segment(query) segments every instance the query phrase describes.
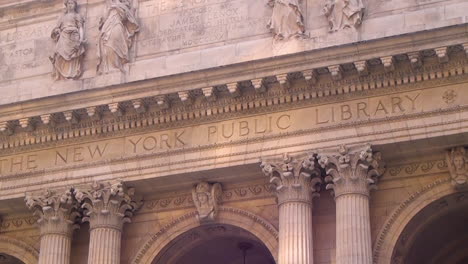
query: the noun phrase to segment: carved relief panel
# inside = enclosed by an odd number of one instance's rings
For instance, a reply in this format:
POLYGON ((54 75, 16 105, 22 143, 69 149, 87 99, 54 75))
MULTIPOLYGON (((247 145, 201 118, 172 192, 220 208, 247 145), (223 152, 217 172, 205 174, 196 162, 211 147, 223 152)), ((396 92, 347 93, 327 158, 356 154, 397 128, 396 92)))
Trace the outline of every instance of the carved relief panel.
POLYGON ((55 47, 53 55, 49 57, 53 66, 53 76, 56 80, 65 79, 76 79, 80 77, 82 72, 81 67, 82 62, 85 51, 85 45, 86 41, 84 37, 84 26, 85 20, 77 11, 77 4, 76 0, 65 0, 65 13, 58 21, 56 26, 51 33, 51 37, 55 43, 55 47))

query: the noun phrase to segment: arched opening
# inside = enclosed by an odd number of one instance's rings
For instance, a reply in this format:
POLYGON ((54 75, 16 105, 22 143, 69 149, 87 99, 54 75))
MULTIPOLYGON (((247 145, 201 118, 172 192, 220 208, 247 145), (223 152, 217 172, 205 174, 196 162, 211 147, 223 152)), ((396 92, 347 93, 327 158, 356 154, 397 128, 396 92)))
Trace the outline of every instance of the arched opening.
POLYGON ((459 192, 444 197, 432 202, 416 214, 409 222, 403 230, 398 239, 392 257, 393 263, 430 264, 468 264, 468 192, 459 192))
POLYGON ((16 258, 7 254, 1 253, 0 254, 0 264, 24 264, 23 262, 16 258))
POLYGON ((211 224, 209 225, 203 225, 192 229, 180 235, 168 244, 152 262, 152 264, 158 264, 162 263, 169 264, 216 264, 220 263, 231 264, 274 264, 275 262, 273 257, 266 246, 255 236, 251 233, 241 228, 226 224, 211 224))

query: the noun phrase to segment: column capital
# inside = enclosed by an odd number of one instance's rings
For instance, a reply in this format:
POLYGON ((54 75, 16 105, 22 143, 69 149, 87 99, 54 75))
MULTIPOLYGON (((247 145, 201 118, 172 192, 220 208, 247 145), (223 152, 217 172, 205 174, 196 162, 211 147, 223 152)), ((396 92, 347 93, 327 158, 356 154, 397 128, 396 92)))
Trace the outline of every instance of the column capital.
POLYGON ((321 153, 318 156, 318 161, 321 167, 326 170, 326 176, 325 180, 327 183, 326 189, 330 190, 334 193, 335 197, 345 194, 361 194, 369 197, 370 190, 376 187, 377 181, 384 171, 384 165, 380 152, 373 152, 371 145, 367 144, 367 145, 350 148, 343 145, 339 147, 337 151, 333 151, 321 153))
POLYGON ((76 191, 72 188, 67 189, 47 190, 40 193, 30 193, 26 194, 25 202, 28 208, 33 211, 33 215, 40 217, 37 222, 40 228, 41 235, 50 234, 57 234, 71 236, 74 229, 79 228, 78 221, 80 217, 79 208, 79 204, 75 198, 74 195, 76 191))
POLYGON ((102 183, 96 182, 91 185, 83 186, 77 190, 76 195, 77 200, 82 203, 82 208, 84 208, 84 213, 83 222, 89 222, 91 230, 95 228, 113 228, 121 231, 124 223, 130 223, 134 213, 141 205, 141 200, 135 199, 135 190, 132 188, 127 188, 121 180, 102 183))
POLYGON ((275 186, 279 204, 287 202, 302 202, 311 203, 313 197, 318 195, 319 190, 320 192, 321 175, 319 166, 317 162, 317 154, 313 153, 309 154, 301 155, 293 157, 288 154, 284 154, 282 159, 262 159, 261 167, 264 174, 270 178, 270 182, 275 186))

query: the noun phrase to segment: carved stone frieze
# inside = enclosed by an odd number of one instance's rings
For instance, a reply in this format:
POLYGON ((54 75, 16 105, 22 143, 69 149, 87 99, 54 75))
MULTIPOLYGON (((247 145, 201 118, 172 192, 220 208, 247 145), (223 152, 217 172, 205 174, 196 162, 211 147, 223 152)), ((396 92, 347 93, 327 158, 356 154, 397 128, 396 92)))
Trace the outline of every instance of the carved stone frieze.
POLYGON ((130 56, 129 52, 134 40, 135 34, 139 31, 140 27, 135 15, 135 10, 130 1, 126 0, 107 0, 107 8, 105 16, 100 19, 98 28, 100 30, 98 42, 98 60, 99 60, 97 68, 98 74, 104 74, 114 70, 125 71, 124 67, 130 60, 130 56))
MULTIPOLYGON (((267 198, 273 197, 273 191, 270 184, 256 184, 254 185, 244 186, 233 188, 223 190, 222 194, 220 198, 222 204, 232 202, 247 200, 267 198)), ((192 194, 188 194, 175 197, 167 197, 159 199, 153 200, 149 200, 145 201, 145 204, 141 210, 144 211, 158 212, 165 211, 182 209, 186 209, 195 206, 192 194)))
POLYGON ((329 32, 335 32, 347 28, 355 28, 359 26, 362 22, 364 14, 365 7, 362 0, 326 0, 325 6, 322 10, 322 14, 327 18, 329 25, 329 32))
POLYGON ((447 152, 446 157, 447 162, 450 173, 452 185, 456 188, 468 188, 468 158, 466 153, 466 149, 463 147, 457 147, 447 152))
POLYGON ((201 223, 214 221, 218 212, 219 203, 221 202, 222 191, 222 187, 220 183, 216 183, 212 184, 206 182, 202 182, 194 186, 192 190, 192 195, 193 201, 197 209, 198 213, 197 217, 201 223))
POLYGON ((342 145, 336 153, 325 154, 319 153, 319 163, 326 171, 327 176, 325 180, 328 183, 326 188, 329 190, 333 190, 335 197, 345 194, 354 193, 358 193, 367 196, 369 195, 369 191, 376 185, 378 178, 384 173, 384 166, 380 152, 374 153, 370 145, 351 149, 342 145))
POLYGON ((315 154, 310 154, 303 157, 293 157, 285 154, 282 160, 263 160, 261 166, 263 173, 270 178, 270 182, 275 186, 279 205, 286 202, 301 201, 310 203, 313 197, 317 195, 320 190, 320 182, 321 184, 320 171, 315 154))
POLYGON ((273 8, 272 16, 267 26, 274 35, 275 39, 279 40, 288 39, 292 37, 303 37, 305 32, 303 13, 302 12, 299 4, 300 0, 269 0, 268 5, 273 8))
MULTIPOLYGON (((303 71, 303 78, 293 80, 287 77, 291 74, 277 74, 277 82, 283 87, 287 87, 288 91, 280 91, 273 89, 276 85, 263 79, 261 83, 255 82, 257 88, 268 87, 268 91, 263 93, 251 93, 243 91, 246 87, 239 88, 241 96, 216 96, 215 100, 200 101, 196 98, 191 99, 190 91, 178 92, 179 101, 166 95, 146 100, 155 104, 146 104, 145 111, 136 117, 133 109, 123 109, 127 106, 134 108, 133 101, 112 103, 108 104, 109 107, 99 106, 73 111, 76 119, 72 115, 64 122, 62 118, 57 119, 56 126, 51 129, 50 125, 39 124, 31 126, 28 122, 27 129, 15 129, 19 121, 1 122, 0 127, 0 139, 6 143, 0 145, 0 149, 17 148, 29 148, 33 145, 40 144, 54 144, 68 138, 83 137, 94 133, 106 134, 124 130, 148 126, 169 127, 173 126, 178 122, 194 122, 198 119, 212 119, 243 114, 256 113, 270 106, 286 108, 294 101, 293 105, 311 103, 315 104, 340 99, 352 98, 361 95, 367 95, 398 91, 431 85, 431 83, 449 82, 450 80, 463 78, 466 60, 458 56, 451 56, 450 62, 442 64, 429 64, 425 62, 425 67, 413 68, 409 65, 399 65, 398 69, 392 72, 379 73, 369 68, 370 74, 363 76, 346 74, 346 78, 338 81, 339 72, 335 72, 337 77, 332 81, 326 81, 314 70, 303 71), (114 120, 100 120, 101 113, 100 109, 114 113, 114 120), (115 105, 123 106, 115 109, 115 105), (199 105, 203 101, 203 108, 199 105), (92 130, 87 133, 83 130, 92 130), (137 117, 137 121, 131 118, 137 117), (8 136, 15 132, 14 136, 8 136), (193 102, 198 102, 193 104, 187 102, 193 102)), ((364 61, 360 61, 357 65, 358 70, 362 68, 364 61)), ((383 67, 379 64, 371 67, 383 67)), ((102 116, 109 116, 102 112, 102 116)), ((22 126, 26 125, 22 120, 22 126)))
POLYGON ((74 196, 76 192, 72 187, 71 189, 59 190, 47 190, 40 194, 39 193, 33 194, 27 194, 25 199, 27 207, 31 210, 35 216, 40 217, 37 221, 42 235, 47 234, 59 234, 70 237, 74 229, 78 228, 77 223, 80 217, 79 206, 78 202, 74 196))
POLYGON ((77 79, 81 76, 82 72, 81 66, 85 50, 84 26, 85 20, 77 11, 77 4, 76 0, 64 0, 65 8, 65 13, 59 20, 56 27, 52 30, 51 37, 55 42, 55 48, 54 53, 50 58, 53 65, 53 76, 56 80, 67 79, 77 79))
POLYGON ((0 225, 0 232, 7 232, 21 230, 27 229, 34 228, 34 225, 37 223, 38 217, 34 216, 27 216, 29 217, 25 217, 5 218, 1 220, 3 220, 0 225))
POLYGON ((139 209, 141 205, 141 201, 137 200, 135 196, 135 190, 132 188, 127 188, 122 181, 116 181, 112 182, 100 183, 96 182, 90 186, 83 186, 78 189, 76 193, 76 198, 81 204, 85 211, 84 212, 83 222, 89 222, 91 229, 103 227, 108 228, 114 228, 118 230, 122 230, 123 224, 131 222, 131 218, 135 211, 139 209))

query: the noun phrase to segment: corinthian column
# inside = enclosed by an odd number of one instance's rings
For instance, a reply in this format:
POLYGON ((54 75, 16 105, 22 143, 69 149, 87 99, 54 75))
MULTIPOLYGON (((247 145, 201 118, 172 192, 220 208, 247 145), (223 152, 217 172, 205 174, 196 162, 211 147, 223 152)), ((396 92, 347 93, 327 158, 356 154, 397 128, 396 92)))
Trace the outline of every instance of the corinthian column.
POLYGON ((264 160, 261 166, 265 175, 270 176, 270 182, 275 185, 279 209, 279 241, 278 264, 313 264, 313 244, 312 221, 312 199, 317 193, 320 181, 320 172, 317 165, 315 155, 309 155, 299 158, 295 158, 285 155, 282 160, 264 160))
POLYGON ((38 195, 30 194, 26 195, 26 204, 33 213, 40 218, 37 222, 40 228, 40 232, 41 238, 40 243, 39 264, 66 264, 70 263, 70 258, 71 242, 73 230, 79 226, 75 224, 79 216, 77 210, 79 206, 73 195, 74 191, 72 188, 67 190, 55 191, 48 190, 43 193, 38 195))
POLYGON ((326 188, 334 192, 336 203, 336 264, 372 264, 372 258, 371 234, 369 208, 369 196, 371 188, 375 187, 376 180, 383 172, 379 170, 381 163, 381 157, 380 153, 373 153, 370 145, 350 150, 344 146, 340 146, 338 153, 322 154, 319 155, 319 162, 322 167, 326 169, 327 178, 325 179, 328 184, 326 188))
POLYGON ((84 190, 78 191, 76 195, 77 199, 84 204, 81 206, 85 209, 83 222, 89 221, 90 225, 90 240, 88 260, 88 264, 119 264, 121 252, 121 235, 124 223, 129 223, 134 211, 138 208, 138 204, 133 199, 134 193, 134 189, 127 189, 120 180, 112 183, 96 183, 84 190))

